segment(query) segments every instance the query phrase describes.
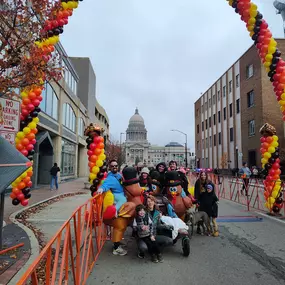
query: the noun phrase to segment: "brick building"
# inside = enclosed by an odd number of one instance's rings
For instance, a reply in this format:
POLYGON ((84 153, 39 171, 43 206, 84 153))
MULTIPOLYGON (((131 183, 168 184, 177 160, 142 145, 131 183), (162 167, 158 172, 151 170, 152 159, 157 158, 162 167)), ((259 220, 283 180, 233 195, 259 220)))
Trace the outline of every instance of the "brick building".
MULTIPOLYGON (((279 138, 281 155, 284 154, 285 147, 284 126, 282 119, 282 115, 274 93, 272 85, 260 60, 254 44, 203 94, 195 103, 195 122, 196 160, 198 168, 230 168, 241 167, 243 161, 248 162, 249 166, 261 166, 260 158, 260 138, 259 129, 266 121, 276 127, 279 138)), ((279 50, 285 55, 285 39, 277 39, 279 50)))

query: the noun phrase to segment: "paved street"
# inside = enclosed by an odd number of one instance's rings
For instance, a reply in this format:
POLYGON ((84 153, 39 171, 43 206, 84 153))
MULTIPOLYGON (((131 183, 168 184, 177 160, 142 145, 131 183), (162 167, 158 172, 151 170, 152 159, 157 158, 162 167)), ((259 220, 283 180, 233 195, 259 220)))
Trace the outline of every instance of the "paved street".
POLYGON ((279 222, 263 216, 256 219, 257 214, 245 212, 245 207, 226 201, 220 201, 220 230, 221 234, 219 238, 215 238, 195 235, 191 242, 191 254, 188 258, 182 257, 180 243, 166 250, 164 254, 164 264, 153 264, 147 259, 141 260, 136 257, 136 249, 134 241, 128 236, 125 241, 130 254, 124 257, 113 256, 111 252, 111 242, 107 243, 91 275, 87 284, 114 284, 118 285, 139 284, 177 284, 206 285, 211 284, 252 285, 285 284, 285 245, 284 241, 285 231, 285 223, 279 222))

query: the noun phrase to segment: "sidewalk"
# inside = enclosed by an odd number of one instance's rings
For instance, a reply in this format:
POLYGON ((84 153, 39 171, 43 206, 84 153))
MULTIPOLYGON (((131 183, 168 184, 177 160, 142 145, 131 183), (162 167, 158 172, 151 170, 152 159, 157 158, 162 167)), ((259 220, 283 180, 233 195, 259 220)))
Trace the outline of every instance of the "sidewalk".
MULTIPOLYGON (((55 191, 56 190, 50 191, 49 186, 50 185, 48 185, 39 189, 32 190, 31 193, 32 197, 29 199, 29 203, 28 207, 43 200, 62 194, 84 190, 84 182, 86 182, 88 178, 79 178, 66 182, 60 183, 59 186, 59 190, 55 191)), ((12 205, 12 199, 11 199, 8 194, 5 198, 4 220, 7 224, 11 223, 9 219, 9 216, 13 213, 18 211, 22 209, 24 209, 24 207, 20 205, 16 206, 12 205)), ((87 189, 85 189, 86 193, 87 193, 91 192, 87 189)))

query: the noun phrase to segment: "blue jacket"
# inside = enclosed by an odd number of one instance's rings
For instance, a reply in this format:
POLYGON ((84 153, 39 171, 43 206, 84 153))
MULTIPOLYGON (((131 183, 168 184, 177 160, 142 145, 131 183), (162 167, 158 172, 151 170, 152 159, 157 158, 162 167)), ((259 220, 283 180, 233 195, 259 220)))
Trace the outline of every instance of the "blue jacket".
POLYGON ((99 187, 103 189, 103 192, 105 192, 109 190, 111 190, 113 194, 125 193, 124 192, 123 187, 121 183, 122 179, 122 178, 120 173, 113 174, 112 172, 109 172, 107 177, 104 182, 104 183, 99 187))

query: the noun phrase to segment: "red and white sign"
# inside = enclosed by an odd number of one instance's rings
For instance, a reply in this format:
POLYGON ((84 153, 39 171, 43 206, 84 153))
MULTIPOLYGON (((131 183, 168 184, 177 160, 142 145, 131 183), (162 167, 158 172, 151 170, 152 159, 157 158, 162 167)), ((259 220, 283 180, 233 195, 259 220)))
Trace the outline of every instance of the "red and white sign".
POLYGON ((0 98, 0 135, 6 139, 13 144, 14 144, 15 136, 19 129, 20 113, 20 103, 17 101, 8 99, 0 98))

